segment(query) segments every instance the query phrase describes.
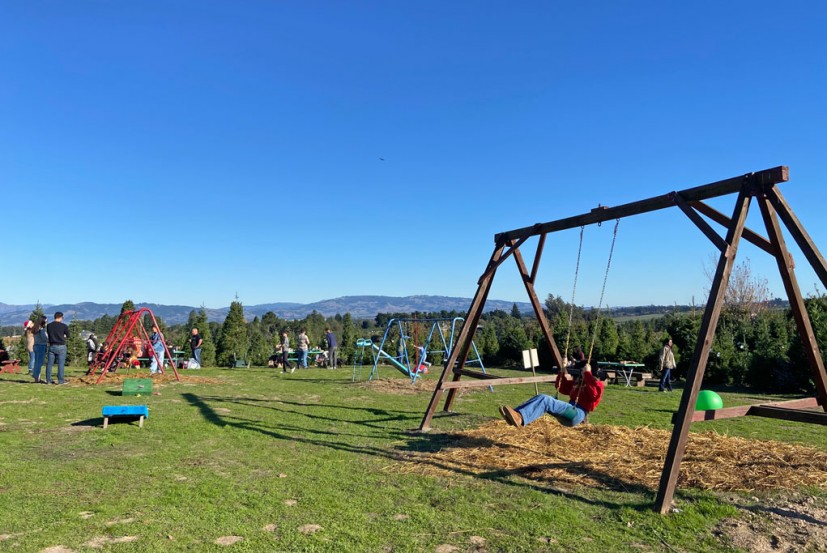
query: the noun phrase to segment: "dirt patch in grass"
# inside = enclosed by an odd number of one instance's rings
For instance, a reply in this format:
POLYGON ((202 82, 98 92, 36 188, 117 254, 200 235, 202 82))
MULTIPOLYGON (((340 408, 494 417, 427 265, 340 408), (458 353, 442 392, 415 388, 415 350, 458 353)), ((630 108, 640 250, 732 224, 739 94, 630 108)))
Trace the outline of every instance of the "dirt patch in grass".
POLYGON ((233 545, 243 540, 243 537, 237 536, 223 536, 216 539, 214 543, 225 546, 233 545))
POLYGON ((109 544, 130 543, 138 540, 138 536, 123 536, 119 537, 101 536, 93 538, 84 544, 86 547, 93 548, 101 548, 109 544))
MULTIPOLYGON (((582 485, 623 490, 638 488, 657 489, 671 432, 664 430, 587 424, 576 428, 564 427, 549 417, 545 417, 524 428, 514 428, 501 421, 489 423, 477 429, 452 434, 447 447, 431 453, 418 452, 407 455, 412 462, 404 470, 422 473, 460 472, 493 478, 514 475, 554 485, 582 485)), ((690 434, 678 481, 679 487, 724 491, 791 490, 804 485, 827 489, 827 451, 789 443, 750 440, 708 432, 690 434)))
POLYGON ((714 533, 729 545, 755 553, 792 553, 802 551, 827 551, 827 498, 806 497, 800 494, 786 494, 781 497, 759 499, 754 496, 748 504, 740 498, 736 498, 733 502, 740 511, 738 518, 726 519, 716 526, 714 533))
MULTIPOLYGON (((124 380, 132 378, 150 378, 150 375, 145 373, 138 373, 133 371, 129 375, 124 372, 107 373, 101 383, 102 385, 123 384, 124 380)), ((181 383, 196 384, 225 384, 226 381, 216 378, 189 375, 180 373, 181 383)), ((152 376, 153 388, 170 383, 178 383, 172 370, 162 375, 152 376)), ((69 386, 84 386, 95 385, 100 375, 99 373, 94 375, 88 375, 69 381, 69 386)))
POLYGON ((370 381, 361 382, 356 385, 362 388, 383 393, 402 395, 411 395, 421 393, 432 393, 437 382, 419 379, 413 383, 408 379, 398 378, 400 379, 381 378, 370 381))

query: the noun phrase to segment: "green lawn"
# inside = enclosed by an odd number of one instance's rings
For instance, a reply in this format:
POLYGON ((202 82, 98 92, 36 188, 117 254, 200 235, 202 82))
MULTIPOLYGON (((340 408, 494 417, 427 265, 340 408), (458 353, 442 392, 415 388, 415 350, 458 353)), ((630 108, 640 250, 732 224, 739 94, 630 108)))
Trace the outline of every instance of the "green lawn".
MULTIPOLYGON (((414 433, 431 395, 386 393, 351 381, 351 369, 311 369, 284 376, 269 369, 250 369, 185 371, 184 376, 210 377, 211 383, 170 383, 155 389, 161 395, 120 397, 120 386, 50 386, 29 384, 26 376, 0 374, 0 551, 39 551, 59 545, 75 551, 186 551, 687 551, 730 550, 711 529, 725 517, 736 516, 736 509, 711 492, 680 490, 676 496, 682 511, 664 518, 650 511, 655 491, 612 492, 590 489, 551 493, 520 478, 429 477, 402 473, 399 459, 409 451, 425 451, 450 444, 449 431, 477 426, 495 417, 498 403, 517 403, 533 393, 533 386, 512 386, 468 394, 455 403, 457 414, 436 417, 430 434, 414 433), (146 403, 151 415, 141 430, 135 422, 116 422, 102 430, 101 406, 146 403), (215 540, 232 536, 243 538, 229 547, 215 540)), ((667 428, 681 395, 611 385, 592 423, 667 428)), ((707 423, 702 427, 733 435, 793 441, 827 450, 827 434, 821 426, 751 418, 707 423)), ((755 401, 747 394, 722 394, 727 406, 755 401)), ((391 369, 382 369, 381 377, 402 378, 391 369)), ((80 375, 80 369, 70 369, 69 378, 80 375)), ((822 489, 810 492, 824 498, 822 489)))

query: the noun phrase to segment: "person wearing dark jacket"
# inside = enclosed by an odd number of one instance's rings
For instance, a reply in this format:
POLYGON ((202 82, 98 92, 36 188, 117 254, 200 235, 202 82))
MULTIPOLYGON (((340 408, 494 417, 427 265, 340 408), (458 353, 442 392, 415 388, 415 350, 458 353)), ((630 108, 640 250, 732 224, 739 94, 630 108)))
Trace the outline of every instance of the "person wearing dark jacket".
POLYGON ((62 322, 64 316, 62 312, 56 312, 53 321, 46 326, 49 342, 48 359, 46 369, 46 384, 65 384, 64 371, 65 363, 67 355, 67 341, 69 337, 69 327, 62 322), (52 367, 57 360, 58 370, 58 382, 52 381, 52 367))

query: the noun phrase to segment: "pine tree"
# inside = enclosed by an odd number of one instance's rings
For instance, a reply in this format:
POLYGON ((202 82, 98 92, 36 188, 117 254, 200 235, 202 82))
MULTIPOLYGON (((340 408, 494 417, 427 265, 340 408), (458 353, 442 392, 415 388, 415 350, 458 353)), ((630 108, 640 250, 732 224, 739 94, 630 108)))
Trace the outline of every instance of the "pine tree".
POLYGON ((242 304, 238 301, 233 301, 223 325, 218 350, 218 364, 221 366, 233 366, 236 359, 244 359, 247 355, 250 345, 250 340, 247 333, 247 327, 244 317, 242 304))
POLYGON ((122 307, 120 312, 121 316, 124 312, 129 311, 133 311, 135 310, 135 306, 132 300, 131 299, 127 299, 122 305, 122 307))
POLYGON ((344 363, 350 363, 355 349, 355 330, 351 314, 347 313, 342 318, 342 329, 341 340, 338 349, 338 358, 344 363))

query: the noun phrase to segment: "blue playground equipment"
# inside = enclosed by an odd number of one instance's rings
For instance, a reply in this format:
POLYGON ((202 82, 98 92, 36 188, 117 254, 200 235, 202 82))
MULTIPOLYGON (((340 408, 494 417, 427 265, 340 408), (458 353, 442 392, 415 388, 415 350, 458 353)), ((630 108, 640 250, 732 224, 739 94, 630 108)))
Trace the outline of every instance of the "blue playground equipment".
MULTIPOLYGON (((366 351, 370 353, 373 366, 369 376, 369 381, 375 377, 380 359, 385 361, 411 379, 412 384, 423 374, 427 372, 431 364, 427 360, 429 356, 442 356, 443 363, 447 362, 454 346, 454 340, 464 319, 460 317, 452 318, 419 319, 415 318, 396 318, 389 321, 379 346, 369 339, 358 339, 356 345, 358 349, 355 356, 353 379, 355 382, 357 362, 359 367, 359 376, 361 380, 361 368, 366 351), (414 325, 414 334, 419 334, 419 324, 426 325, 427 336, 421 346, 416 343, 418 336, 411 337, 410 326, 414 325), (396 355, 390 354, 387 350, 396 342, 396 355), (409 343, 413 345, 413 353, 409 352, 409 343), (434 342, 433 350, 430 346, 434 342)), ((473 340, 466 365, 478 364, 484 374, 485 369, 480 355, 473 340)))

